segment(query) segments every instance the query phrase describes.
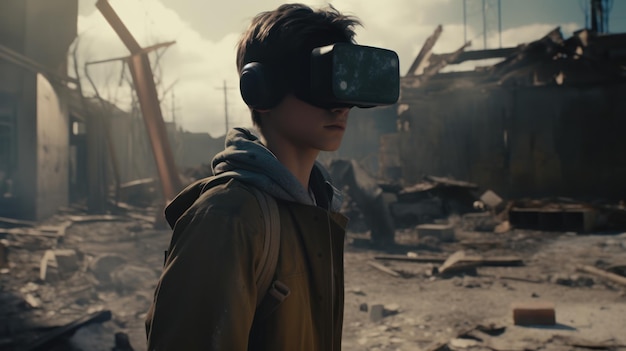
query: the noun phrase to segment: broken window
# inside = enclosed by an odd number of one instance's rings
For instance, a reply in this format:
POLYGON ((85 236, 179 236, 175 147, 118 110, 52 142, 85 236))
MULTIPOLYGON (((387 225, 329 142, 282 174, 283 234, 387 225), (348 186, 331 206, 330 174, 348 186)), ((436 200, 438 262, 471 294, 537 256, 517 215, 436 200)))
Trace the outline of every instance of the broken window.
POLYGON ((15 172, 17 147, 16 146, 17 141, 16 134, 16 122, 14 101, 5 95, 0 95, 0 197, 12 197, 12 178, 15 172))

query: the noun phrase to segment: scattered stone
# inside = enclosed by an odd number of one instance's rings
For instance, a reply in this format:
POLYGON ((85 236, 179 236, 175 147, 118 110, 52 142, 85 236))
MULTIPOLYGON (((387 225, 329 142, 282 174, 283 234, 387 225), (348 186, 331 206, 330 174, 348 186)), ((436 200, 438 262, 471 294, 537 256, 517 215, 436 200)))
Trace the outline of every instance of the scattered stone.
POLYGON ((539 298, 540 296, 540 295, 534 292, 531 294, 532 299, 533 298, 539 298))
POLYGON ((448 345, 452 350, 467 349, 478 345, 479 344, 477 340, 464 338, 456 338, 450 340, 448 345))
POLYGON ((361 305, 360 303, 359 310, 363 312, 367 312, 368 311, 368 307, 367 303, 362 303, 361 305))
POLYGON ((41 300, 33 295, 34 294, 25 294, 24 297, 24 301, 28 307, 35 309, 40 308, 42 304, 41 300))
POLYGON ((93 273, 97 280, 104 284, 107 284, 111 282, 111 273, 126 262, 125 258, 119 255, 115 254, 105 254, 95 258, 91 263, 89 269, 93 273))
POLYGON ((350 292, 356 295, 361 296, 366 296, 366 294, 367 293, 363 292, 361 288, 353 288, 350 292))
POLYGON ((443 242, 449 242, 454 241, 455 237, 455 233, 454 226, 449 224, 425 224, 417 226, 417 230, 420 241, 421 239, 427 237, 434 237, 438 239, 443 242))
POLYGON ((462 286, 465 288, 479 288, 481 287, 481 283, 478 279, 467 276, 465 276, 464 278, 463 276, 462 286))
POLYGON ((400 310, 400 306, 397 304, 391 304, 387 306, 384 306, 384 316, 390 316, 398 314, 400 310))
POLYGON ((138 290, 139 289, 153 286, 156 282, 158 278, 154 270, 142 267, 130 265, 121 265, 111 273, 111 280, 112 284, 119 293, 126 293, 138 290))
POLYGON ((503 234, 509 232, 512 228, 512 227, 509 221, 505 221, 499 224, 494 228, 494 232, 498 234, 503 234))
POLYGON ((570 276, 564 275, 555 275, 550 278, 550 282, 561 285, 571 287, 589 287, 593 286, 596 282, 592 278, 583 276, 575 275, 570 276))

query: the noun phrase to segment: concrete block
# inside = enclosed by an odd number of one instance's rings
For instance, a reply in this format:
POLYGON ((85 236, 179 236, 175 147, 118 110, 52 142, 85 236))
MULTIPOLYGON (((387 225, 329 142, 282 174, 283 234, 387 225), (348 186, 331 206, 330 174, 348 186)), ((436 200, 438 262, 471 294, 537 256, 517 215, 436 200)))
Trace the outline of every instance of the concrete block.
POLYGON ((80 265, 79 264, 79 259, 76 251, 72 250, 54 250, 54 254, 59 272, 63 275, 70 274, 78 270, 80 265))
POLYGON ((8 250, 8 244, 6 240, 0 240, 0 274, 5 273, 7 273, 9 269, 8 250))
POLYGON ((370 311, 369 318, 370 316, 370 321, 375 322, 377 322, 383 319, 385 310, 384 305, 380 304, 375 304, 377 305, 373 305, 370 307, 370 311))
POLYGON ((513 316, 514 324, 522 326, 543 325, 556 325, 556 316, 554 303, 545 301, 529 301, 527 302, 516 302, 512 304, 513 316))
POLYGON ((417 226, 417 230, 419 238, 421 239, 425 237, 434 237, 438 238, 441 242, 450 242, 455 240, 455 230, 453 225, 447 224, 424 224, 417 226))
POLYGON ((79 269, 79 259, 75 250, 47 250, 44 254, 40 262, 40 279, 43 281, 49 281, 59 277, 65 278, 75 272, 79 269))

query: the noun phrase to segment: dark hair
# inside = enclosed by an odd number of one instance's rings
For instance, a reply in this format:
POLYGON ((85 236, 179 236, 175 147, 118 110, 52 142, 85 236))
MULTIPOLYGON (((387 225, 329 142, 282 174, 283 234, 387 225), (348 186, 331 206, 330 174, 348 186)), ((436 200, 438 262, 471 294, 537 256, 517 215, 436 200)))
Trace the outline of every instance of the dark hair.
MULTIPOLYGON (((263 12, 254 17, 249 27, 243 34, 237 46, 237 54, 236 63, 239 74, 247 63, 254 62, 259 62, 266 66, 276 75, 276 79, 284 80, 287 89, 294 90, 299 87, 308 85, 309 55, 314 48, 340 42, 352 42, 355 35, 354 27, 361 24, 357 17, 343 15, 331 5, 317 10, 302 4, 285 4, 272 11, 263 12)), ((252 111, 252 117, 254 124, 260 126, 260 119, 257 111, 252 111)))

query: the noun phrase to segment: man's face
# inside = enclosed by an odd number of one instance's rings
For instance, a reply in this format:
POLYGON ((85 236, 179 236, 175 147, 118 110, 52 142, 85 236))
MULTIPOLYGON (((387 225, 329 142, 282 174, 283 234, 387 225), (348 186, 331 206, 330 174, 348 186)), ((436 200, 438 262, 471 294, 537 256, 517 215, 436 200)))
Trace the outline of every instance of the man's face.
POLYGON ((284 139, 297 148, 304 149, 313 149, 321 151, 334 151, 338 149, 345 131, 350 108, 345 107, 337 108, 325 109, 311 105, 297 98, 289 93, 276 107, 272 109, 263 121, 263 128, 272 128, 284 139))

